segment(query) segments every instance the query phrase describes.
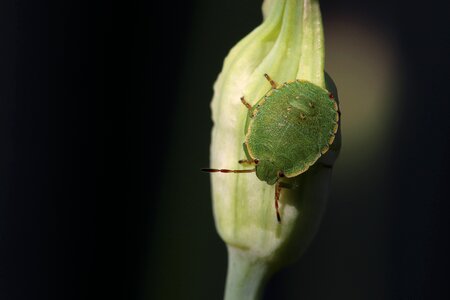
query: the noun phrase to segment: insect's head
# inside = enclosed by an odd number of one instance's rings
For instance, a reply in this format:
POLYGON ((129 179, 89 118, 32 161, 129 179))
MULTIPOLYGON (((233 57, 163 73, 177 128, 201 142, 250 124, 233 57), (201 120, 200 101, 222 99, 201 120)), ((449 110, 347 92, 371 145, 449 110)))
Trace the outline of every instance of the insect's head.
POLYGON ((273 185, 277 182, 279 178, 284 176, 282 172, 280 172, 280 170, 272 161, 266 160, 259 160, 257 165, 256 166, 256 174, 259 179, 263 181, 266 181, 269 185, 273 185))

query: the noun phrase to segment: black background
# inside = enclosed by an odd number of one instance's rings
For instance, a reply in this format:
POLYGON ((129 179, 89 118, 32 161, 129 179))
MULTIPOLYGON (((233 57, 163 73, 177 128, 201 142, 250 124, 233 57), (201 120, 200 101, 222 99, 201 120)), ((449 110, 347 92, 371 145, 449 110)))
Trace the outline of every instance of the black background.
MULTIPOLYGON (((17 1, 0 1, 0 299, 212 299, 221 297, 225 274, 226 252, 215 232, 210 208, 208 178, 192 175, 208 163, 211 87, 230 48, 261 21, 260 1, 157 1, 125 1, 121 3, 106 1, 17 1), (172 261, 171 266, 165 266, 159 256, 163 250, 172 261), (182 243, 191 244, 189 253, 183 253, 182 243), (205 24, 202 32, 193 31, 199 24, 205 24), (168 210, 162 201, 175 203, 168 210), (176 260, 189 260, 188 264, 178 264, 176 260)), ((450 294, 448 278, 450 243, 448 190, 450 118, 448 82, 450 28, 447 4, 443 2, 381 1, 321 1, 323 15, 339 11, 354 11, 382 21, 397 38, 405 68, 401 103, 403 113, 394 130, 396 138, 390 154, 390 169, 385 179, 393 211, 387 215, 392 230, 385 240, 390 246, 385 271, 387 290, 382 294, 389 299, 446 299, 450 294)), ((266 293, 266 299, 301 299, 301 293, 282 292, 282 280, 290 276, 288 271, 271 281, 266 293)), ((351 289, 341 291, 328 299, 354 299, 351 289)), ((291 287, 308 280, 309 274, 305 273, 291 280, 291 287)), ((333 261, 325 261, 329 269, 333 270, 333 261)), ((318 299, 313 294, 307 299, 318 299)))

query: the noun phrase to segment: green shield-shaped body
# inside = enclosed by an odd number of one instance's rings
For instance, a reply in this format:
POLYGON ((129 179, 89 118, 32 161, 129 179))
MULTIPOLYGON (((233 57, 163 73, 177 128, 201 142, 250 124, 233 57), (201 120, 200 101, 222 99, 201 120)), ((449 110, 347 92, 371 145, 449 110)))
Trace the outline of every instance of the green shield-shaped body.
POLYGON ((249 112, 246 128, 245 150, 248 159, 259 159, 259 164, 256 168, 256 173, 259 178, 270 184, 275 182, 280 171, 287 177, 294 177, 306 171, 322 154, 326 152, 333 141, 338 127, 338 108, 333 96, 326 90, 308 81, 296 80, 281 85, 269 91, 249 112))

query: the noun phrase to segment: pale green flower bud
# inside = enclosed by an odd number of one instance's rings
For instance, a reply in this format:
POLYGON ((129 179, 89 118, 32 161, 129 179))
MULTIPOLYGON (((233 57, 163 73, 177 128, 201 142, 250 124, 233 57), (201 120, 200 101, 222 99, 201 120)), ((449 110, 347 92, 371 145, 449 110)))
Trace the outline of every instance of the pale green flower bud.
MULTIPOLYGON (((254 173, 246 174, 212 174, 213 207, 217 230, 228 246, 229 254, 229 266, 225 299, 256 299, 265 280, 277 269, 298 257, 307 247, 319 224, 325 205, 328 194, 331 175, 331 168, 339 148, 339 138, 332 146, 330 151, 305 173, 293 179, 295 189, 283 189, 280 201, 281 225, 277 222, 274 204, 274 187, 258 179, 254 173)), ((214 125, 212 132, 211 168, 243 169, 237 160, 246 158, 242 146, 245 139, 244 130, 247 114, 247 110, 239 100, 243 95, 250 104, 256 103, 271 87, 262 74, 267 73, 277 82, 283 82, 295 79, 304 79, 326 89, 324 70, 324 46, 322 24, 318 1, 306 0, 266 0, 263 5, 264 22, 232 48, 225 60, 223 69, 214 86, 214 96, 211 106, 214 125)), ((336 91, 328 87, 336 96, 336 91)))

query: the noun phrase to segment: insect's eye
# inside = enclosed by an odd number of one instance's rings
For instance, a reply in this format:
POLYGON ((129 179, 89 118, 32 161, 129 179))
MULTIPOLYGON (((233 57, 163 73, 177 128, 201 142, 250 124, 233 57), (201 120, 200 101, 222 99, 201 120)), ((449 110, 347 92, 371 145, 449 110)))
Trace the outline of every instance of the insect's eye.
POLYGON ((256 165, 259 164, 259 159, 254 159, 254 162, 256 165))
POLYGON ((278 177, 280 177, 280 178, 285 176, 283 172, 281 171, 278 172, 278 177))

